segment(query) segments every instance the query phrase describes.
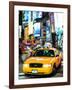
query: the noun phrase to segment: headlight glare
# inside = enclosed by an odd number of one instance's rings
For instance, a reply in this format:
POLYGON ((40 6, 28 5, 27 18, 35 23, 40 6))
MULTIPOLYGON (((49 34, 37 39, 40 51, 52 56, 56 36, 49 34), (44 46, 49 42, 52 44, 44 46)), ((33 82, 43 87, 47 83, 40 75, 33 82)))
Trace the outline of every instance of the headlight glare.
POLYGON ((28 67, 30 65, 28 64, 24 64, 24 67, 28 67))
POLYGON ((51 64, 44 64, 43 67, 51 67, 51 64))

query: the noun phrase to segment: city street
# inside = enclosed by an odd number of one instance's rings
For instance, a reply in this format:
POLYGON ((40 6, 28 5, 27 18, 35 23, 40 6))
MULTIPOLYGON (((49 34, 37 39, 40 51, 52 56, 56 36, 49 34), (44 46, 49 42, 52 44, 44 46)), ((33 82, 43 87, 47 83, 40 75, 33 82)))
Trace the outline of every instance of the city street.
POLYGON ((63 65, 61 61, 63 58, 63 18, 62 20, 63 15, 62 13, 60 14, 52 12, 48 12, 34 11, 20 11, 19 14, 19 18, 20 16, 19 21, 19 79, 34 78, 41 78, 45 77, 43 78, 52 77, 62 77, 63 75, 63 65), (29 76, 24 74, 23 72, 28 73, 38 74, 41 73, 41 75, 43 75, 42 73, 46 74, 50 74, 50 75, 38 76, 40 75, 35 76, 37 75, 32 76, 34 75, 29 75, 29 76), (55 68, 57 68, 61 63, 61 67, 59 68, 54 72, 52 71, 55 70, 55 68), (37 68, 37 70, 32 70, 33 68, 37 68), (29 67, 27 66, 28 64, 29 66, 29 67))

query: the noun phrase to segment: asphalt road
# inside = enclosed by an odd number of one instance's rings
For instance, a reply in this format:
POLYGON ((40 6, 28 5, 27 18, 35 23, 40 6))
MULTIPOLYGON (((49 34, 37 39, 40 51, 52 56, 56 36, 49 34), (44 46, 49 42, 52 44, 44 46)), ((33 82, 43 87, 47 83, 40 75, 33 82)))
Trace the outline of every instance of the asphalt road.
POLYGON ((40 76, 25 76, 24 72, 23 74, 22 71, 22 64, 20 64, 20 66, 19 70, 20 68, 19 73, 19 79, 23 79, 36 78, 43 78, 56 77, 62 77, 63 75, 63 64, 60 65, 62 66, 58 69, 57 69, 56 73, 50 74, 52 75, 40 76))

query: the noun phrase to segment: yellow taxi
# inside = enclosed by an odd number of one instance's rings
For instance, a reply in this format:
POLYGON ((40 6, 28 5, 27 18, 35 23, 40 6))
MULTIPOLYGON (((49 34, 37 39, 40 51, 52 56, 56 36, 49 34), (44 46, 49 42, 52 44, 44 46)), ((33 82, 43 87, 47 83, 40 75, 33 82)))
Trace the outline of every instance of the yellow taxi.
POLYGON ((26 59, 23 64, 23 70, 24 74, 29 75, 46 75, 50 74, 61 65, 61 58, 62 60, 60 53, 57 49, 53 48, 43 49, 45 48, 41 49, 40 49, 35 52, 33 56, 26 59))

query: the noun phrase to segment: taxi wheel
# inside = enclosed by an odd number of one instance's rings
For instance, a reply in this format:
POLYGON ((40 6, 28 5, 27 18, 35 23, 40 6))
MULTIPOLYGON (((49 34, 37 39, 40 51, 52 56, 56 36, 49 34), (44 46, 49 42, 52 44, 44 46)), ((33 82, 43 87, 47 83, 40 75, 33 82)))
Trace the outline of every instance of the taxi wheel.
POLYGON ((58 67, 58 70, 61 66, 61 62, 58 67))
POLYGON ((56 65, 55 63, 53 66, 53 73, 56 73, 57 70, 56 65))

